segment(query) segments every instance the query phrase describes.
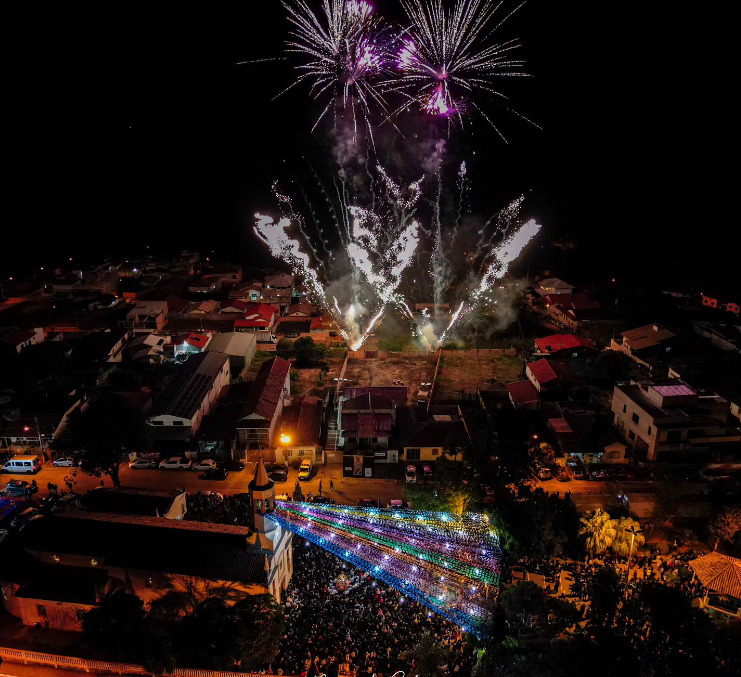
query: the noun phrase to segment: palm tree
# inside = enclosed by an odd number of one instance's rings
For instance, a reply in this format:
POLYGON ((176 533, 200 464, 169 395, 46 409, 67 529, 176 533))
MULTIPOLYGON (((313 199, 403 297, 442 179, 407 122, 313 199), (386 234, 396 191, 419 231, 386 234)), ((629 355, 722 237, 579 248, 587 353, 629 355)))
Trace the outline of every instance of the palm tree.
POLYGON ((627 558, 631 555, 631 551, 641 547, 645 541, 645 537, 641 532, 641 528, 639 522, 629 517, 624 517, 615 521, 615 537, 610 547, 616 555, 627 558))
POLYGON ((582 525, 579 531, 579 535, 584 538, 585 543, 585 547, 588 553, 592 557, 597 554, 604 551, 612 545, 616 535, 615 522, 610 515, 600 508, 586 514, 579 519, 582 525))

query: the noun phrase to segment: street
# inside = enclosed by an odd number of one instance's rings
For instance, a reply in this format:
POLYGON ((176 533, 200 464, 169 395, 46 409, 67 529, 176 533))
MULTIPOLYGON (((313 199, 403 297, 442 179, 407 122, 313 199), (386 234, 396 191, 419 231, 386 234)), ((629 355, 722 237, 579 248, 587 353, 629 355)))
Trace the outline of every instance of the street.
MULTIPOLYGON (((247 492, 249 483, 254 476, 255 463, 246 463, 243 472, 231 472, 224 481, 211 481, 199 479, 201 472, 186 470, 133 470, 122 464, 120 475, 121 486, 165 490, 183 488, 190 493, 201 491, 212 491, 226 495, 247 492)), ((322 493, 333 498, 339 504, 356 504, 362 498, 372 498, 380 500, 383 504, 402 497, 403 481, 359 478, 343 478, 341 464, 333 464, 316 468, 310 480, 300 483, 304 496, 311 492, 316 496, 319 492, 319 482, 322 481, 322 493), (334 490, 330 490, 330 478, 334 484, 334 490)), ((75 468, 57 468, 48 463, 37 475, 0 474, 0 485, 4 485, 11 479, 31 481, 35 479, 39 487, 38 498, 48 495, 48 483, 56 484, 60 492, 69 490, 64 478, 71 478, 73 492, 82 493, 100 486, 112 487, 110 476, 98 478, 86 474, 75 468)), ((290 467, 288 482, 276 483, 275 488, 277 495, 294 493, 298 470, 290 467)))

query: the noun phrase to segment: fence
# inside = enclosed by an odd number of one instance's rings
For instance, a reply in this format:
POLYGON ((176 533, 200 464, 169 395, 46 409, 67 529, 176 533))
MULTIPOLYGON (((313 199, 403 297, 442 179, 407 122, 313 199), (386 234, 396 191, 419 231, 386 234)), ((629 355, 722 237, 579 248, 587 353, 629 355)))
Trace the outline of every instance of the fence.
MULTIPOLYGON (((15 649, 0 647, 0 657, 9 662, 48 666, 48 667, 78 670, 90 673, 111 673, 121 675, 142 675, 149 676, 153 674, 142 666, 136 665, 86 659, 15 649)), ((257 673, 225 672, 196 669, 183 669, 177 668, 171 673, 172 677, 263 677, 257 673)))
MULTIPOLYGON (((432 360, 436 359, 436 353, 431 351, 385 351, 381 350, 373 351, 367 351, 362 349, 357 351, 349 351, 348 356, 352 359, 381 359, 400 358, 421 359, 426 358, 432 360)), ((458 356, 470 358, 485 357, 513 357, 517 356, 518 352, 516 348, 509 348, 507 349, 478 349, 456 350, 447 349, 442 350, 443 356, 458 356)))

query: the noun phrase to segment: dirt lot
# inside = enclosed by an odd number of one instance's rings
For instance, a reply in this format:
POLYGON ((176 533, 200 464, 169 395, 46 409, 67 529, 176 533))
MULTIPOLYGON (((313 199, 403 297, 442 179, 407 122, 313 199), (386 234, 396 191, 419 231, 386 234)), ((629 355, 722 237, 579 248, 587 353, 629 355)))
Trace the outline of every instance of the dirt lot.
MULTIPOLYGON (((330 367, 329 374, 324 377, 323 386, 319 386, 320 368, 295 368, 292 361, 292 374, 297 374, 292 379, 292 395, 317 394, 317 392, 311 393, 312 389, 324 387, 333 387, 336 382, 332 380, 339 375, 345 356, 333 356, 328 359, 330 367)), ((243 379, 247 381, 254 380, 263 362, 275 356, 276 352, 258 351, 255 356, 249 370, 243 379)))
POLYGON ((409 392, 409 404, 416 403, 417 395, 421 383, 431 382, 434 375, 436 355, 432 354, 428 357, 395 357, 383 359, 353 359, 349 360, 345 378, 350 380, 344 385, 379 386, 405 385, 409 392), (401 380, 403 384, 394 384, 395 379, 401 380))
POLYGON ((473 357, 446 353, 443 358, 437 382, 433 401, 458 400, 462 390, 468 393, 474 393, 479 389, 496 385, 503 386, 507 383, 521 379, 523 363, 519 358, 502 356, 498 357, 485 356, 473 357))

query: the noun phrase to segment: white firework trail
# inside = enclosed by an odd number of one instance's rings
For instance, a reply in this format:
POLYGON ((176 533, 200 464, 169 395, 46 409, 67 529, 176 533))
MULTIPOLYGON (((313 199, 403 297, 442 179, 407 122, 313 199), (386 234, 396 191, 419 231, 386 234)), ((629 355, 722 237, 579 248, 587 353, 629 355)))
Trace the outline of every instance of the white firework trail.
POLYGON ((448 326, 439 337, 439 343, 443 343, 461 319, 469 312, 475 308, 482 298, 507 272, 513 261, 518 258, 526 246, 539 231, 541 227, 535 220, 531 219, 493 250, 486 270, 480 281, 467 300, 462 302, 453 316, 448 326))

